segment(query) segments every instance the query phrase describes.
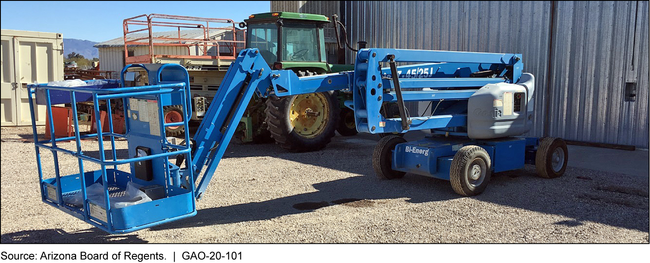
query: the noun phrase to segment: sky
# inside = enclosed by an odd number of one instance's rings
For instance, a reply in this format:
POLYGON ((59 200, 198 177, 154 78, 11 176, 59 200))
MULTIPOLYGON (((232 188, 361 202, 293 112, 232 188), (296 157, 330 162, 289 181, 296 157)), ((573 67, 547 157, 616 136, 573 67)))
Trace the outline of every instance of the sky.
POLYGON ((5 29, 60 33, 66 38, 70 38, 100 42, 123 36, 122 23, 124 19, 144 14, 156 13, 161 14, 190 16, 210 18, 222 18, 233 19, 236 23, 248 18, 250 14, 270 12, 270 1, 1 1, 1 28, 5 29))

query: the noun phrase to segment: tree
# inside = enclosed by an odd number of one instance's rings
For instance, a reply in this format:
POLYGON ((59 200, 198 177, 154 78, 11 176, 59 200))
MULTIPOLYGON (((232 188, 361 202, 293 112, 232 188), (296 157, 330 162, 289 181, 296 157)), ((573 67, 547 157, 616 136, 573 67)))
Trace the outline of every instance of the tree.
POLYGON ((82 55, 75 52, 72 52, 68 54, 68 59, 84 59, 86 58, 82 55))
POLYGON ((92 68, 92 61, 88 59, 87 59, 82 55, 75 52, 71 52, 71 54, 70 52, 65 60, 64 58, 64 65, 74 61, 79 69, 88 69, 92 68))

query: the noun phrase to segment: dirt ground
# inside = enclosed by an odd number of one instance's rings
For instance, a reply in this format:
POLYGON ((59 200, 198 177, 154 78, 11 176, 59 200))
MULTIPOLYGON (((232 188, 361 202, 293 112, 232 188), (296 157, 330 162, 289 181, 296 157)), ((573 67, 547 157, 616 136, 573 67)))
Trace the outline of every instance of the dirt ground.
MULTIPOLYGON (((1 243, 8 243, 648 243, 648 178, 569 167, 563 177, 550 180, 537 177, 533 165, 517 171, 495 174, 485 192, 476 197, 462 197, 453 192, 449 182, 410 174, 399 180, 379 180, 372 169, 371 156, 378 137, 366 134, 348 137, 337 135, 323 151, 304 153, 290 153, 273 144, 243 144, 231 143, 203 198, 197 202, 198 214, 193 217, 126 234, 111 235, 42 202, 39 190, 34 144, 30 142, 32 128, 10 128, 2 127, 1 220, 1 243)), ((64 174, 76 173, 76 158, 61 158, 64 174)), ((97 141, 89 140, 82 142, 85 150, 97 146, 97 141)), ((44 149, 44 170, 53 165, 44 149)), ((127 141, 117 141, 117 148, 126 149, 127 141)))

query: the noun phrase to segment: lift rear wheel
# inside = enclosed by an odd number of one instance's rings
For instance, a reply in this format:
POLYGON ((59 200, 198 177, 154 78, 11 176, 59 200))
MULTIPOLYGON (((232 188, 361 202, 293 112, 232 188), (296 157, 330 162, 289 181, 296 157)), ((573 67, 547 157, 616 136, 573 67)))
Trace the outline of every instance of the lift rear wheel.
POLYGON ((450 172, 450 180, 452 188, 456 193, 465 196, 473 196, 482 193, 485 189, 491 178, 491 160, 487 152, 482 147, 474 145, 469 145, 463 147, 455 154, 451 163, 450 172))
POLYGON ((337 99, 327 92, 280 97, 271 95, 266 102, 267 106, 265 110, 266 116, 266 123, 273 139, 282 147, 290 151, 297 152, 316 151, 325 147, 335 135, 335 131, 339 118, 339 109, 337 99))
POLYGON ((342 108, 340 112, 340 118, 337 129, 336 130, 343 136, 352 136, 357 134, 356 126, 355 121, 354 111, 348 108, 342 108))
POLYGON ((405 172, 397 171, 393 170, 391 166, 393 158, 393 152, 397 144, 407 142, 404 138, 394 135, 390 135, 380 139, 378 143, 373 152, 372 160, 374 169, 378 178, 383 179, 396 179, 404 177, 405 172))
MULTIPOLYGON (((164 117, 165 123, 183 122, 183 113, 181 105, 173 105, 171 106, 164 106, 164 117)), ((174 137, 183 134, 184 130, 184 126, 169 126, 165 128, 166 136, 174 137)))
POLYGON ((535 164, 538 175, 545 178, 554 178, 562 176, 566 169, 568 161, 568 152, 566 142, 560 138, 545 137, 541 139, 538 149, 536 153, 535 164))

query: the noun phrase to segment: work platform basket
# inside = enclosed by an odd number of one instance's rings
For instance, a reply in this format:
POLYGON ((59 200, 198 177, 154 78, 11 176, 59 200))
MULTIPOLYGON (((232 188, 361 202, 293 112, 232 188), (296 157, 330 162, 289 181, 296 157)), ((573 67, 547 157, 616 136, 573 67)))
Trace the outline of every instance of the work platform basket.
MULTIPOLYGON (((184 112, 188 112, 187 100, 189 81, 186 70, 169 65, 157 68, 155 85, 132 87, 124 87, 124 76, 117 87, 112 81, 102 85, 71 87, 49 86, 45 84, 28 85, 32 124, 42 201, 69 214, 110 233, 126 233, 196 215, 194 192, 195 188, 191 168, 186 172, 169 162, 170 158, 183 156, 186 160, 191 160, 191 151, 189 143, 183 145, 170 142, 165 136, 165 127, 183 125, 188 132, 188 117, 181 122, 165 123, 161 96, 176 96, 184 112), (39 140, 34 119, 35 94, 43 94, 48 115, 52 118, 52 99, 61 100, 60 96, 51 96, 52 92, 69 95, 64 101, 69 101, 74 115, 74 137, 54 138, 55 131, 53 123, 49 123, 50 137, 39 140), (110 110, 107 123, 96 120, 97 133, 80 134, 77 113, 78 93, 92 98, 95 114, 99 116, 101 102, 111 109, 111 103, 122 103, 125 119, 125 134, 115 134, 110 110), (54 164, 54 175, 45 179, 41 154, 43 149, 51 151, 54 164), (59 154, 70 155, 77 159, 78 169, 60 165, 59 154), (127 157, 119 156, 116 142, 124 139, 128 142, 127 157), (89 162, 100 169, 92 170, 83 167, 89 162), (101 125, 108 125, 109 131, 104 133, 101 125), (159 74, 170 69, 174 74, 159 74), (96 142, 96 147, 88 147, 96 142), (110 149, 106 145, 110 140, 110 149)), ((185 141, 189 142, 189 135, 185 132, 185 141)))

